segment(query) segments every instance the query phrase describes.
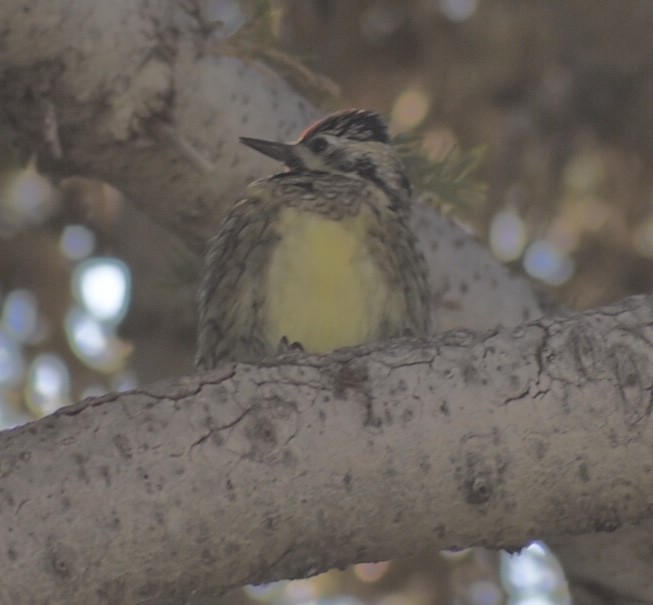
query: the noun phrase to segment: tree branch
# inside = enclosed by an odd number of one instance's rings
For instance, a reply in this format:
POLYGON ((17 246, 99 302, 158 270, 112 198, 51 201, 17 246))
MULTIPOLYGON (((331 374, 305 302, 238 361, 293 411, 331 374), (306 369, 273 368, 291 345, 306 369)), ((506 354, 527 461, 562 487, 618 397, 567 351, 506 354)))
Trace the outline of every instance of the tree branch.
POLYGON ((307 575, 356 562, 408 556, 426 547, 440 548, 475 544, 498 548, 520 545, 532 538, 615 530, 648 517, 653 496, 651 398, 653 387, 653 300, 637 296, 604 309, 563 319, 545 319, 515 329, 481 333, 457 331, 424 341, 397 341, 373 347, 342 350, 325 357, 287 357, 257 366, 237 364, 128 393, 83 402, 42 420, 0 435, 1 489, 0 534, 8 537, 0 551, 3 578, 2 595, 7 602, 198 602, 242 584, 307 575))
POLYGON ((90 0, 6 0, 0 15, 0 126, 12 134, 15 142, 31 153, 37 150, 40 166, 57 175, 76 174, 98 177, 119 188, 146 214, 181 237, 190 248, 202 251, 206 240, 215 231, 221 215, 260 170, 271 172, 272 162, 242 150, 237 135, 248 134, 274 139, 294 137, 318 115, 316 110, 270 70, 255 62, 217 56, 206 49, 207 40, 198 23, 183 10, 183 3, 120 0, 104 6, 90 0), (58 145, 52 145, 53 128, 58 145))

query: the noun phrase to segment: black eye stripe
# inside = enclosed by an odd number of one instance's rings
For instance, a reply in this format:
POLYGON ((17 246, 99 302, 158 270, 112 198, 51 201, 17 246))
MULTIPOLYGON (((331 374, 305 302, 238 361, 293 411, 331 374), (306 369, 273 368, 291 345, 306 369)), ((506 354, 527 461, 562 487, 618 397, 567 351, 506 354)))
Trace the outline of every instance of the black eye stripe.
POLYGON ((328 144, 324 138, 320 137, 317 137, 312 139, 307 142, 307 146, 315 153, 321 153, 327 148, 328 144))
POLYGON ((400 186, 404 189, 410 194, 412 190, 412 188, 410 182, 404 173, 400 173, 400 186))
POLYGON ((359 175, 373 180, 377 177, 376 171, 376 167, 369 159, 365 158, 357 161, 354 169, 359 175))

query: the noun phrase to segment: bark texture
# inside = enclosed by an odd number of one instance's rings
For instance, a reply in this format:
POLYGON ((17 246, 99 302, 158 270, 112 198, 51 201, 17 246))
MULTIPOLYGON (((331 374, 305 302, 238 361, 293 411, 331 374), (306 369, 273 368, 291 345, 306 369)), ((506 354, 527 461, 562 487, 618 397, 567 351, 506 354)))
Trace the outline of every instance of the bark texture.
POLYGON ((208 598, 245 583, 306 576, 333 567, 414 554, 424 547, 449 547, 476 544, 497 548, 519 545, 532 538, 581 533, 613 532, 651 516, 653 427, 651 397, 653 386, 653 304, 649 297, 637 297, 600 310, 563 319, 545 319, 511 330, 477 333, 454 331, 428 341, 398 341, 377 347, 342 350, 326 357, 289 357, 259 366, 227 365, 210 374, 192 376, 124 394, 86 401, 19 429, 0 434, 1 486, 0 534, 8 537, 0 551, 3 580, 0 596, 8 603, 139 603, 207 602, 208 598))
POLYGON ((7 0, 0 15, 0 91, 0 125, 21 148, 38 153, 40 167, 56 175, 75 174, 99 177, 125 192, 146 214, 179 235, 189 247, 201 251, 224 210, 255 175, 260 164, 271 170, 272 162, 264 162, 238 144, 238 135, 253 134, 259 137, 287 139, 295 136, 318 115, 315 109, 287 86, 280 76, 259 62, 218 55, 208 49, 208 40, 180 2, 118 1, 103 5, 88 0, 58 1, 7 0))

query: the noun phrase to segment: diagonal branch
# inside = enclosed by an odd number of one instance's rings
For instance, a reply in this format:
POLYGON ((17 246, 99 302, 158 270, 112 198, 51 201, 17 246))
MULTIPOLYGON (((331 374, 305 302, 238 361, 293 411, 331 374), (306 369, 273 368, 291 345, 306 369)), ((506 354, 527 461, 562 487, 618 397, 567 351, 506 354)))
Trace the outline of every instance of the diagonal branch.
POLYGON ((522 544, 531 538, 614 531, 650 516, 653 487, 650 460, 653 437, 651 394, 653 386, 653 300, 637 296, 606 308, 562 319, 544 319, 515 329, 476 333, 456 330, 428 340, 391 342, 372 347, 342 350, 325 357, 286 357, 260 365, 228 364, 209 374, 189 376, 128 393, 83 402, 37 422, 0 434, 0 535, 7 536, 0 553, 4 581, 0 592, 7 602, 198 602, 245 583, 309 575, 331 567, 410 555, 423 548, 477 544, 497 548, 522 544))
POLYGON ((98 177, 120 189, 148 216, 178 235, 192 249, 201 251, 224 211, 254 176, 271 170, 273 163, 243 152, 237 137, 245 133, 280 140, 294 136, 318 115, 316 110, 273 72, 253 62, 217 55, 209 49, 207 35, 177 1, 117 0, 106 5, 87 0, 5 0, 0 15, 0 130, 27 153, 38 152, 39 167, 56 176, 75 174, 98 177))

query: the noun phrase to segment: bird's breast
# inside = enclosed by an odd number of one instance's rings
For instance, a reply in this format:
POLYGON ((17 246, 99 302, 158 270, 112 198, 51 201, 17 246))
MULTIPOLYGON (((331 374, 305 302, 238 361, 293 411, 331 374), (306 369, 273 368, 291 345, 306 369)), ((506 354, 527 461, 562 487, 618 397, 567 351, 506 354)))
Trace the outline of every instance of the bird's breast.
POLYGON ((377 338, 390 293, 379 267, 366 243, 372 219, 368 213, 360 212, 357 216, 334 220, 320 214, 296 208, 285 208, 280 213, 278 225, 279 239, 271 255, 266 277, 265 323, 267 336, 272 345, 285 336, 291 342, 300 342, 307 352, 322 353, 336 348, 364 343, 377 338))

